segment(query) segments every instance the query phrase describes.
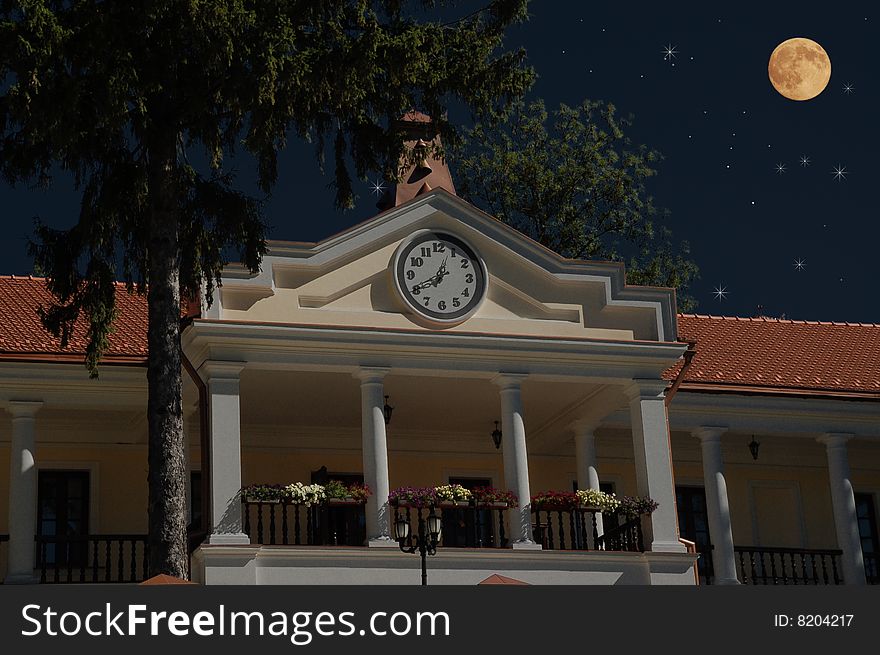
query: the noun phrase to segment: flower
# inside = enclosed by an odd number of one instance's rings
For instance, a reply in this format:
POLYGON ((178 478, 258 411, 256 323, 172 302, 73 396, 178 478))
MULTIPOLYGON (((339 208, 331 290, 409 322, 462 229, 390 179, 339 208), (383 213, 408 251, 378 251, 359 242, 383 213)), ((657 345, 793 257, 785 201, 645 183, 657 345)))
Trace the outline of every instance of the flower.
POLYGON ((644 514, 650 514, 658 508, 658 503, 649 497, 633 497, 625 496, 620 499, 620 504, 617 510, 618 513, 633 517, 644 514))
POLYGON ((558 510, 566 511, 576 508, 579 502, 578 497, 574 492, 544 491, 532 496, 531 501, 532 505, 537 509, 558 510))
POLYGON ((357 501, 365 502, 372 493, 370 489, 366 484, 357 483, 353 483, 347 486, 347 495, 357 501))
POLYGON ((583 506, 599 508, 602 511, 614 512, 621 504, 614 494, 607 493, 594 489, 587 489, 585 490, 578 490, 575 492, 579 502, 583 506))
POLYGON ((470 490, 458 484, 449 484, 435 487, 435 494, 438 501, 467 501, 471 500, 473 495, 470 490))
POLYGON ((280 500, 283 494, 283 488, 281 485, 254 484, 241 488, 240 493, 244 498, 259 502, 270 502, 280 500))
POLYGON ((348 490, 345 484, 338 480, 329 480, 324 487, 325 494, 328 499, 343 499, 348 497, 348 490))
POLYGON ((518 497, 513 491, 500 490, 493 487, 477 487, 472 490, 472 495, 476 505, 484 505, 498 503, 504 503, 509 507, 515 507, 518 503, 518 497))
POLYGON ((415 507, 429 507, 435 505, 437 501, 436 493, 434 487, 411 487, 407 486, 394 489, 389 494, 389 502, 393 505, 401 505, 405 504, 415 507))
POLYGON ((323 502, 327 496, 324 487, 319 484, 315 484, 305 485, 299 482, 287 485, 284 489, 284 496, 286 500, 292 504, 310 506, 323 502))

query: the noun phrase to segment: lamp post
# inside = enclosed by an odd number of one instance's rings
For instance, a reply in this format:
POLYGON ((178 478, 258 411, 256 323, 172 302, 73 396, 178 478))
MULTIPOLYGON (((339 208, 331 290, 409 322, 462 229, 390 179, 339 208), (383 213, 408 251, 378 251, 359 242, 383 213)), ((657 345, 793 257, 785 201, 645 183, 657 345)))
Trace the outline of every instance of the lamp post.
POLYGON ((414 539, 414 545, 404 546, 410 536, 410 525, 406 518, 398 513, 395 519, 394 526, 395 537, 398 542, 401 551, 412 554, 418 552, 421 558, 421 586, 427 586, 427 555, 436 555, 436 548, 439 542, 442 528, 441 518, 437 516, 432 508, 426 520, 423 516, 421 508, 418 508, 418 533, 414 539))

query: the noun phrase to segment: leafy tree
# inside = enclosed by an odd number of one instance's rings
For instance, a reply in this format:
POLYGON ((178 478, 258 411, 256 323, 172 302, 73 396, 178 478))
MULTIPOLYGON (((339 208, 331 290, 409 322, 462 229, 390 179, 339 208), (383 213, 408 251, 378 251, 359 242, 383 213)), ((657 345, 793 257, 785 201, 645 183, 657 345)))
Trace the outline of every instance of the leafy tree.
POLYGON ((460 195, 564 257, 626 261, 628 283, 677 287, 679 308, 690 309, 695 303, 687 293, 687 285, 697 274, 697 266, 690 260, 688 243, 674 244, 669 229, 656 222, 659 214, 644 184, 654 175, 661 155, 643 146, 633 147, 624 132, 632 122, 618 117, 614 105, 587 100, 577 107, 561 105, 550 118, 542 100, 530 103, 518 102, 506 120, 492 125, 477 124, 457 147, 454 158, 460 195))
POLYGON ((228 249, 239 249, 242 263, 255 272, 265 251, 266 228, 258 201, 238 190, 224 165, 239 147, 256 157, 260 191, 268 193, 276 180, 276 156, 290 135, 313 140, 321 162, 326 138, 335 166, 336 205, 349 208, 353 201, 350 165, 361 178, 370 170, 385 170, 392 177, 403 145, 392 119, 416 106, 437 117, 442 135, 457 133, 444 117, 448 104, 457 103, 490 120, 526 90, 533 78, 522 51, 503 51, 502 42, 507 26, 525 20, 527 0, 491 0, 481 9, 451 22, 417 20, 412 16, 452 11, 443 0, 334 0, 144 0, 138 3, 91 0, 0 0, 0 171, 9 182, 32 181, 48 184, 55 169, 70 173, 83 193, 77 221, 71 229, 57 230, 39 222, 31 251, 58 302, 42 311, 43 324, 66 342, 79 315, 88 320, 87 365, 94 376, 116 314, 113 281, 122 277, 131 292, 146 294, 148 302, 149 533, 151 574, 186 575, 185 467, 182 434, 180 328, 181 297, 204 292, 209 303, 228 249), (205 153, 203 167, 189 162, 188 155, 205 153))

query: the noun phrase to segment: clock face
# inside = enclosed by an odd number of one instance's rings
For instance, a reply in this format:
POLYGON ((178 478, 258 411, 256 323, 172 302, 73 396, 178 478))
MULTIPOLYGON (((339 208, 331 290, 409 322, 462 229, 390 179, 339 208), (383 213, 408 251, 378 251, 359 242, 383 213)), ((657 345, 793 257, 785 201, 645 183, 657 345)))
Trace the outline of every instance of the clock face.
POLYGON ((396 285, 403 299, 418 313, 435 322, 460 322, 476 310, 485 295, 486 285, 486 271, 484 263, 474 250, 461 240, 449 234, 434 232, 423 232, 417 234, 398 251, 394 271, 396 285))

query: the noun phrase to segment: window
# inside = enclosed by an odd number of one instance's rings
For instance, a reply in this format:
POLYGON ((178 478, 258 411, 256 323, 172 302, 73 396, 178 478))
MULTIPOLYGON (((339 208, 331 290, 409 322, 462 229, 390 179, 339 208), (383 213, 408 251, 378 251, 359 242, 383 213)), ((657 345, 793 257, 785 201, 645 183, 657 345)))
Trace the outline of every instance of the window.
POLYGON ((880 540, 878 540, 878 530, 873 495, 869 493, 856 493, 855 498, 857 518, 860 538, 866 572, 869 581, 876 582, 880 576, 877 556, 880 549, 880 540))
POLYGON ((706 505, 705 489, 701 487, 676 486, 676 498, 680 537, 695 542, 697 552, 701 554, 698 563, 698 569, 701 579, 706 582, 710 581, 712 575, 711 546, 706 505))
POLYGON ((194 530, 198 530, 202 528, 202 478, 200 470, 194 470, 190 472, 190 504, 189 529, 194 530))
MULTIPOLYGON (((465 508, 457 509, 447 508, 442 510, 443 531, 441 539, 444 546, 459 547, 495 547, 496 537, 493 524, 493 510, 465 508)), ((492 487, 490 478, 449 477, 449 484, 457 484, 469 490, 479 487, 492 487)))
POLYGON ((38 472, 38 535, 54 539, 45 544, 45 562, 43 562, 43 544, 37 544, 37 561, 46 565, 77 566, 85 562, 88 543, 77 538, 88 536, 89 512, 89 473, 85 471, 56 471, 44 470, 38 472))
MULTIPOLYGON (((364 506, 318 507, 310 508, 315 544, 336 545, 359 546, 364 544, 366 540, 366 524, 364 506)), ((363 475, 346 473, 328 472, 326 465, 311 473, 311 483, 325 484, 331 480, 335 480, 347 485, 356 483, 363 484, 363 475)))

